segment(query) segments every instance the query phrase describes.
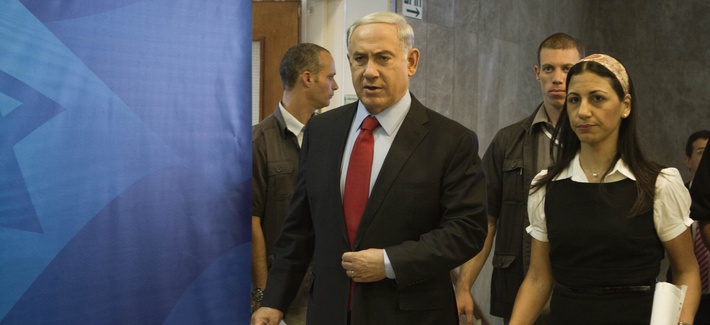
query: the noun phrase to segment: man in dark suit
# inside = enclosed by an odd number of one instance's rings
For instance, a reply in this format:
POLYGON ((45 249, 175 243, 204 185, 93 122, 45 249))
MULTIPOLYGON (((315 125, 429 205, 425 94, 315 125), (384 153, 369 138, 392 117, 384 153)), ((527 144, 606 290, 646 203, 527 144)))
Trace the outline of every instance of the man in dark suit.
POLYGON ((710 161, 705 161, 705 171, 700 171, 701 160, 707 160, 703 156, 706 150, 710 137, 710 130, 700 130, 691 134, 687 140, 684 161, 690 172, 690 181, 687 185, 690 189, 693 200, 691 211, 691 217, 699 221, 692 225, 692 231, 695 247, 695 253, 700 272, 702 293, 700 302, 694 320, 694 324, 710 324, 710 280, 708 254, 705 243, 710 237, 710 213, 708 213, 710 206, 706 206, 705 218, 702 217, 702 209, 699 210, 703 203, 707 204, 710 197, 710 183, 707 183, 710 170, 710 161), (699 175, 705 173, 704 180, 700 180, 703 176, 699 175), (699 182, 695 182, 697 173, 699 182), (705 232, 704 236, 702 231, 703 227, 705 232), (704 237, 701 241, 699 236, 704 237))
POLYGON ((409 79, 418 70, 419 50, 412 48, 413 31, 404 18, 394 13, 375 13, 359 19, 347 31, 348 56, 354 85, 359 101, 312 118, 307 125, 300 158, 300 169, 288 215, 274 249, 275 258, 269 273, 262 306, 252 316, 252 324, 278 324, 296 292, 312 257, 313 278, 307 316, 307 324, 363 325, 392 324, 458 324, 455 299, 448 272, 472 257, 481 249, 486 232, 485 189, 475 133, 455 122, 425 107, 409 93, 409 79), (360 214, 353 220, 354 185, 365 178, 365 200, 360 214), (371 169, 358 175, 366 147, 360 139, 370 137, 368 165, 371 169))
POLYGON ((701 231, 705 245, 710 249, 710 155, 708 150, 705 150, 700 161, 693 180, 693 184, 690 189, 690 193, 692 198, 691 215, 692 218, 699 221, 701 231))

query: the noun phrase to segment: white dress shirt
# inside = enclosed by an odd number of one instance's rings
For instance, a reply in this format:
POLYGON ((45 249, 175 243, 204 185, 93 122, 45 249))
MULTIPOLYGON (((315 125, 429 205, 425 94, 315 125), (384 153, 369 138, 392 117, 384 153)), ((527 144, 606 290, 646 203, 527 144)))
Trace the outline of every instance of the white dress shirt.
POLYGON ((297 138, 298 144, 300 149, 302 144, 304 133, 303 131, 304 125, 286 110, 280 101, 279 103, 279 108, 284 120, 287 129, 293 133, 297 138))
MULTIPOLYGON (((391 107, 386 109, 375 115, 380 125, 373 133, 374 141, 374 146, 372 167, 369 190, 370 194, 376 181, 384 161, 393 142, 411 105, 411 96, 408 90, 401 100, 391 107)), ((361 125, 364 119, 370 114, 360 101, 359 101, 356 114, 351 125, 341 164, 341 177, 340 181, 341 199, 344 192, 345 181, 351 153, 356 139, 359 134, 361 125)), ((396 278, 395 274, 385 250, 383 250, 384 254, 385 267, 386 277, 392 279, 396 278)))
MULTIPOLYGON (((664 242, 675 238, 687 229, 694 221, 689 217, 691 203, 691 199, 688 191, 685 187, 679 172, 676 168, 664 168, 656 179, 653 212, 654 225, 660 240, 664 242)), ((544 187, 529 195, 528 208, 530 223, 526 230, 534 238, 540 241, 548 242, 545 211, 545 189, 544 187)), ((573 182, 590 183, 579 163, 579 152, 567 167, 553 180, 560 180, 570 178, 573 182)), ((636 182, 635 177, 624 161, 619 159, 610 173, 602 180, 606 183, 616 182, 628 178, 636 182)), ((537 183, 547 172, 546 168, 536 176, 532 183, 537 183)))

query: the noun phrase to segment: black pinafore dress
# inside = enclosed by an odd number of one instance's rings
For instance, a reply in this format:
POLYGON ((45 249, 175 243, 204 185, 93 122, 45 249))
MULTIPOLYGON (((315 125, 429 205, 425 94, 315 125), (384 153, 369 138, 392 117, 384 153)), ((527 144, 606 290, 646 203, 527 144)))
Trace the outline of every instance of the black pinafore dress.
POLYGON ((654 290, 642 292, 589 293, 597 288, 602 289, 632 286, 653 286, 665 251, 655 230, 652 209, 639 216, 629 217, 628 213, 637 197, 635 181, 628 179, 611 183, 579 183, 567 178, 547 184, 545 208, 552 272, 556 283, 551 302, 550 320, 552 324, 649 324, 654 290), (570 290, 592 288, 592 290, 570 290))

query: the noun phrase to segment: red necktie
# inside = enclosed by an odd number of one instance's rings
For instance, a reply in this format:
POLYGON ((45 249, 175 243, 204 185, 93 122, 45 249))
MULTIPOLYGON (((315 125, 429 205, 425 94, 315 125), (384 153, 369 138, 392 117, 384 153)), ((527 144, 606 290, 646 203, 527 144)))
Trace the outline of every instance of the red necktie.
POLYGON ((695 248, 695 253, 697 261, 699 265, 702 292, 707 294, 709 289, 708 268, 708 251, 704 244, 702 240, 701 233, 699 227, 695 227, 695 236, 694 240, 695 248))
MULTIPOLYGON (((379 126, 379 123, 374 116, 369 116, 364 119, 361 125, 359 134, 352 149, 347 173, 343 197, 343 206, 348 237, 351 249, 354 248, 354 243, 357 231, 368 200, 374 147, 374 143, 373 130, 379 126)), ((349 296, 348 310, 351 310, 355 282, 351 281, 349 296)))
POLYGON ((356 234, 369 196, 370 180, 374 147, 374 143, 373 130, 379 126, 379 123, 374 116, 369 116, 364 119, 361 125, 359 134, 352 149, 345 182, 343 198, 343 205, 347 231, 351 249, 353 248, 356 234))

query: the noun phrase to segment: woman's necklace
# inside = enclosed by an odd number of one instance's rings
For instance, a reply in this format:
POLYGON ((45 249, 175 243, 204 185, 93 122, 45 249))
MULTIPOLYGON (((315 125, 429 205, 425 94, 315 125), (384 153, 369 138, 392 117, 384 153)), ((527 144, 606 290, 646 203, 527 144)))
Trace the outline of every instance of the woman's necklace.
MULTIPOLYGON (((595 172, 589 168, 589 172, 590 172, 593 178, 599 178, 599 173, 595 172)), ((582 162, 582 159, 579 159, 581 169, 586 172, 587 170, 587 168, 585 168, 582 162)))

